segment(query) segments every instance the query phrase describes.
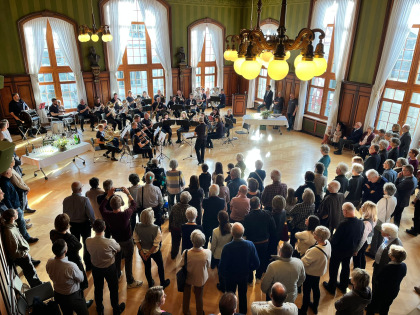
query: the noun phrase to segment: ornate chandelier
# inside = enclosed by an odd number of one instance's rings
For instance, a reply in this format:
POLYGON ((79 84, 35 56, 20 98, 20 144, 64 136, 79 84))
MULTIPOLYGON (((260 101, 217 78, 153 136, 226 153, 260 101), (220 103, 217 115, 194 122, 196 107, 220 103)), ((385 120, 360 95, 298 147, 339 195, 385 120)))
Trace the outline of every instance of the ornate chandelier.
POLYGON ((279 26, 277 30, 278 35, 264 35, 260 28, 260 20, 262 0, 258 0, 257 9, 257 23, 255 29, 245 29, 241 30, 239 35, 229 35, 225 38, 227 45, 224 55, 225 60, 234 61, 234 68, 236 73, 249 80, 255 79, 258 76, 263 65, 268 69, 268 74, 272 80, 281 80, 285 78, 289 71, 289 66, 286 60, 290 58, 290 50, 300 50, 300 55, 296 57, 294 62, 295 68, 295 72, 298 78, 303 81, 311 80, 315 76, 319 76, 326 72, 327 62, 324 57, 324 46, 322 41, 325 37, 324 31, 320 29, 312 29, 306 28, 302 29, 294 40, 289 38, 286 34, 286 30, 285 25, 287 1, 283 0, 282 5, 279 26), (312 42, 315 38, 315 33, 320 33, 318 43, 314 52, 312 42), (230 41, 232 48, 228 45, 230 41))
POLYGON ((108 25, 105 25, 101 26, 98 30, 96 27, 95 19, 93 9, 92 0, 91 1, 92 16, 92 20, 93 24, 91 29, 86 25, 80 25, 79 28, 79 33, 78 40, 81 42, 87 42, 91 39, 93 42, 97 42, 99 40, 99 36, 98 33, 102 33, 102 40, 103 42, 107 42, 112 41, 113 37, 110 33, 108 25), (89 35, 89 33, 91 34, 93 35, 89 35))

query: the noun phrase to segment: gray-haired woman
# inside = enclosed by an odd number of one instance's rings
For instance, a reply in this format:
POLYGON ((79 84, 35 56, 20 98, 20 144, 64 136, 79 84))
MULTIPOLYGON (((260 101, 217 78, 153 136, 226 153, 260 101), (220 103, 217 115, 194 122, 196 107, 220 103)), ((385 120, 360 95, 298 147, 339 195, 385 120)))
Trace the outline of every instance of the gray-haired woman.
POLYGON ((170 170, 166 172, 166 183, 168 195, 169 214, 172 208, 175 203, 175 196, 179 203, 180 194, 183 190, 185 186, 185 180, 183 175, 181 171, 177 170, 178 164, 177 160, 173 159, 169 163, 170 170))
POLYGON ((203 311, 203 294, 204 286, 208 278, 208 268, 210 267, 211 259, 211 251, 202 247, 205 242, 205 237, 204 233, 198 230, 194 230, 191 234, 191 240, 194 247, 190 250, 183 252, 180 267, 184 265, 185 261, 185 254, 187 254, 187 277, 184 289, 183 298, 183 314, 190 314, 189 306, 192 286, 194 287, 194 293, 196 300, 196 310, 198 315, 204 314, 203 311))
POLYGON ((164 289, 170 284, 170 280, 164 278, 164 266, 160 247, 162 239, 162 233, 158 225, 153 224, 154 220, 154 212, 152 208, 147 208, 141 212, 140 217, 141 222, 136 224, 133 235, 133 238, 145 266, 145 275, 148 282, 149 288, 154 286, 155 283, 151 274, 151 259, 153 259, 157 266, 160 280, 160 284, 164 289))
POLYGON ((171 252, 171 258, 175 259, 178 254, 181 241, 182 235, 181 229, 183 224, 188 222, 186 215, 186 210, 190 207, 189 203, 192 198, 189 192, 183 191, 180 196, 180 201, 172 207, 172 210, 169 216, 169 230, 171 233, 171 241, 172 245, 171 252))

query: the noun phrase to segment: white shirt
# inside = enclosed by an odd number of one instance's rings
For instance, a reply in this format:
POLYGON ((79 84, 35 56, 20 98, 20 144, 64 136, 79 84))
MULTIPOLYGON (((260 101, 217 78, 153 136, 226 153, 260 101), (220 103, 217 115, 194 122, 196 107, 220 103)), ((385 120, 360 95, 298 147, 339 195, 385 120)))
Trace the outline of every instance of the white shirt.
POLYGON ((378 201, 377 206, 377 214, 378 220, 379 220, 383 223, 389 222, 392 214, 394 211, 397 204, 397 200, 395 196, 392 196, 384 195, 383 198, 378 201))
POLYGON ((298 310, 297 306, 293 303, 284 302, 281 307, 277 307, 272 304, 272 300, 267 302, 253 302, 251 306, 251 309, 252 315, 296 315, 298 314, 298 310))
POLYGON ((61 259, 53 258, 49 259, 46 265, 46 270, 48 274, 54 285, 54 291, 60 294, 65 295, 69 295, 80 290, 80 284, 83 280, 84 276, 82 272, 75 263, 68 261, 68 257, 65 257, 61 259))

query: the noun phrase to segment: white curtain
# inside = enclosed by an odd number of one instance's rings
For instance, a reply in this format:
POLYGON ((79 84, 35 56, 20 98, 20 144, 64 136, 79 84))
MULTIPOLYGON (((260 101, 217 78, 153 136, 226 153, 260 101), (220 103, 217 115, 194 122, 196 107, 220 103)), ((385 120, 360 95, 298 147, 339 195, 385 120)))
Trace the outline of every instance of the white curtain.
POLYGON ((336 125, 337 120, 341 87, 344 77, 347 64, 347 61, 349 54, 351 32, 353 28, 355 12, 355 0, 342 0, 337 2, 338 4, 334 33, 334 71, 336 79, 336 86, 328 118, 328 125, 336 125))
MULTIPOLYGON (((336 1, 332 0, 320 0, 315 2, 313 13, 311 21, 311 28, 319 28, 325 30, 327 26, 328 22, 328 12, 331 16, 331 9, 336 1)), ((295 117, 294 128, 296 130, 302 130, 303 117, 305 109, 306 101, 306 97, 308 85, 308 81, 301 81, 300 84, 299 95, 295 95, 295 97, 298 97, 298 110, 295 117)))
POLYGON ((209 23, 207 26, 211 39, 212 45, 215 55, 216 62, 217 68, 217 86, 221 88, 222 90, 223 86, 223 79, 224 75, 223 70, 224 63, 223 48, 223 41, 224 41, 222 28, 214 24, 209 23))
POLYGON ((122 58, 126 48, 129 37, 129 33, 131 28, 132 17, 135 11, 134 0, 109 0, 105 5, 104 9, 105 13, 104 16, 105 20, 105 24, 109 25, 113 40, 106 43, 107 47, 108 64, 110 73, 110 80, 111 94, 118 92, 117 73, 118 67, 122 62, 122 58))
POLYGON ((254 108, 254 104, 256 88, 256 79, 252 79, 254 80, 249 80, 248 94, 247 103, 247 108, 254 108))
POLYGON ((63 54, 67 61, 75 76, 78 98, 78 100, 83 99, 87 102, 86 96, 86 92, 82 74, 80 61, 77 46, 76 37, 74 31, 73 25, 63 20, 54 18, 48 18, 51 26, 54 38, 58 41, 58 44, 63 54))
POLYGON ((420 3, 420 0, 394 0, 392 10, 388 25, 385 41, 379 66, 375 82, 373 86, 364 124, 364 129, 368 126, 373 126, 376 118, 379 102, 383 88, 403 48, 412 25, 414 16, 412 14, 414 5, 420 3))
POLYGON ((192 72, 192 90, 194 93, 196 86, 196 70, 201 54, 204 42, 206 27, 208 26, 205 24, 200 24, 191 29, 191 56, 190 56, 192 72))
POLYGON ((39 85, 38 75, 41 64, 43 51, 44 49, 46 35, 47 17, 43 18, 39 18, 33 19, 24 24, 23 29, 24 29, 24 33, 26 49, 28 66, 29 73, 31 80, 37 111, 41 118, 41 122, 44 123, 46 119, 42 119, 43 113, 39 110, 39 106, 42 101, 39 85))
POLYGON ((172 95, 172 71, 170 50, 169 29, 166 7, 156 0, 138 0, 138 4, 144 18, 144 22, 151 41, 152 48, 154 48, 165 73, 165 92, 167 96, 172 95))

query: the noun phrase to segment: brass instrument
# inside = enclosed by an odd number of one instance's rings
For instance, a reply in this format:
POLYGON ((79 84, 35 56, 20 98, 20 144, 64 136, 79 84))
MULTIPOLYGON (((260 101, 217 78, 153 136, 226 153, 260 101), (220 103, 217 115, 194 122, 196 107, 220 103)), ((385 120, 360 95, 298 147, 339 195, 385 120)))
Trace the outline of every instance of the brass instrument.
POLYGON ((114 138, 119 137, 119 131, 117 132, 115 132, 112 126, 107 126, 104 132, 105 144, 107 144, 113 141, 114 138))
POLYGON ((114 108, 115 106, 115 104, 111 102, 108 102, 107 105, 107 107, 111 113, 111 116, 115 119, 117 115, 114 108))

